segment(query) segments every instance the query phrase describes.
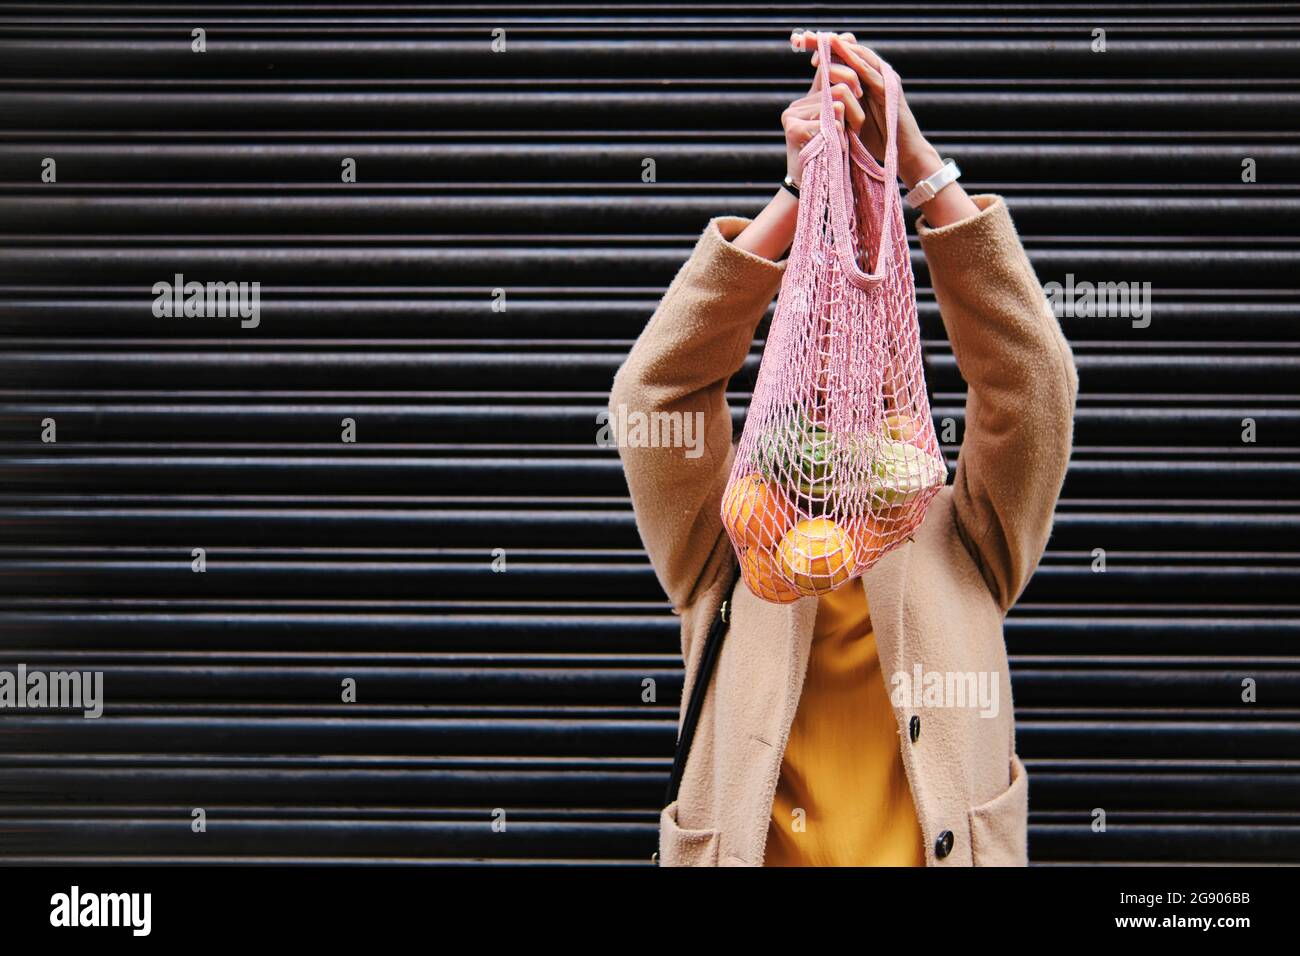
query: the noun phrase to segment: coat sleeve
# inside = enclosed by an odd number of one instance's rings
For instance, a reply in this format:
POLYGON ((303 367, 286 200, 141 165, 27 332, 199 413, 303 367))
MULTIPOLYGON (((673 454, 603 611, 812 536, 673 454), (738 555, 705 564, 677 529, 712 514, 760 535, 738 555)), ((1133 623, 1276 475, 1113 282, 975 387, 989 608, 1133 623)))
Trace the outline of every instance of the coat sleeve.
POLYGON ((729 543, 721 526, 720 506, 733 455, 731 414, 724 395, 728 381, 748 357, 756 328, 778 290, 785 267, 736 247, 731 241, 749 222, 743 217, 722 217, 711 220, 615 377, 609 403, 611 426, 621 421, 619 449, 639 531, 661 585, 678 613, 689 606, 722 567, 729 543), (650 435, 676 432, 694 440, 675 447, 657 446, 636 433, 638 423, 672 423, 651 429, 650 435))
POLYGON ((1078 381, 1072 353, 1023 248, 1002 197, 992 195, 972 196, 981 212, 957 223, 932 229, 921 218, 917 227, 943 320, 959 370, 968 387, 964 434, 954 481, 953 500, 959 533, 1004 613, 1011 608, 1025 587, 1044 552, 1071 451, 1073 420, 1078 381))

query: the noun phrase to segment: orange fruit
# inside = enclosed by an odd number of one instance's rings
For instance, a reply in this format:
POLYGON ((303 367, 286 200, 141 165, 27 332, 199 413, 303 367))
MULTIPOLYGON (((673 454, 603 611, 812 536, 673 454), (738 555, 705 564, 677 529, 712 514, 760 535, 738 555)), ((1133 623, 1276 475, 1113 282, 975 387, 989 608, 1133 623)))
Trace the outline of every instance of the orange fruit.
POLYGON ((795 514, 793 505, 776 485, 755 474, 746 476, 731 484, 725 493, 722 504, 722 515, 725 527, 734 538, 748 548, 773 548, 793 522, 795 514))
POLYGON ((855 545, 849 532, 827 517, 801 520, 784 536, 777 553, 781 573, 803 594, 820 594, 834 589, 848 580, 855 566, 855 545))
POLYGON ((867 561, 878 555, 884 549, 886 538, 884 531, 885 525, 880 520, 869 515, 849 521, 846 525, 850 538, 853 542, 855 555, 861 560, 867 561))
POLYGON ((902 527, 900 522, 892 520, 889 514, 877 516, 867 515, 847 523, 848 532, 854 546, 854 553, 857 560, 864 562, 873 561, 883 554, 899 537, 902 527))
POLYGON ((760 548, 751 548, 745 552, 740 563, 742 576, 746 584, 755 595, 769 602, 781 604, 789 603, 799 599, 802 595, 780 576, 775 559, 770 552, 760 548))
POLYGON ((892 439, 907 442, 917 441, 922 432, 922 423, 919 418, 900 412, 894 412, 885 416, 884 425, 886 434, 892 439))

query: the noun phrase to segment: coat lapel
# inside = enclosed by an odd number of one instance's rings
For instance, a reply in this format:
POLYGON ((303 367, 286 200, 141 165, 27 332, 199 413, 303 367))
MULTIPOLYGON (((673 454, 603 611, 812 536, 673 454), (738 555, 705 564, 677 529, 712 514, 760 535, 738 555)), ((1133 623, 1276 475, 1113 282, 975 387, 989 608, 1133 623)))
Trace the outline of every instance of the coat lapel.
POLYGON ((904 646, 904 588, 907 568, 914 543, 909 540, 888 553, 862 575, 862 579, 871 616, 881 671, 887 682, 903 664, 904 646))

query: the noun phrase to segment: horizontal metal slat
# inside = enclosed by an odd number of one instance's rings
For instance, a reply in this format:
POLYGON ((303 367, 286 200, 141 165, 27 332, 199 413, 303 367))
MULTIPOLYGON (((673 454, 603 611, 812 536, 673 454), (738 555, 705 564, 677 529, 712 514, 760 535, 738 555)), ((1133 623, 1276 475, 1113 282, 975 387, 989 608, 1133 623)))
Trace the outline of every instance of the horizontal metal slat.
MULTIPOLYGON (((258 242, 186 241, 175 236, 148 240, 90 237, 54 239, 39 242, 11 237, 0 249, 0 283, 65 282, 72 276, 75 283, 138 282, 143 293, 181 273, 189 281, 262 283, 268 286, 316 283, 325 275, 335 286, 346 283, 424 286, 434 283, 482 286, 486 297, 492 289, 552 283, 558 272, 577 284, 639 286, 661 280, 666 286, 690 252, 689 242, 655 236, 613 239, 607 236, 572 237, 563 245, 544 236, 421 235, 400 241, 384 236, 367 242, 350 235, 328 243, 317 237, 290 235, 258 242)), ((1151 282, 1154 287, 1220 289, 1226 278, 1262 289, 1290 289, 1300 268, 1300 248, 1255 237, 1237 248, 1209 239, 1166 243, 1120 240, 1061 248, 1037 245, 1030 236, 1025 247, 1042 282, 1066 282, 1068 274, 1105 281, 1151 282)), ((240 330, 238 320, 213 318, 194 321, 236 335, 240 330)), ((918 284, 931 284, 923 255, 914 248, 911 257, 918 284)))
MULTIPOLYGON (((521 552, 508 561, 508 574, 493 572, 491 551, 485 548, 481 554, 459 560, 416 555, 404 560, 374 556, 317 555, 296 559, 208 550, 204 573, 194 573, 190 555, 179 549, 172 559, 121 556, 0 559, 0 596, 76 595, 109 598, 135 595, 222 598, 310 598, 321 595, 358 600, 389 598, 497 599, 505 592, 517 598, 566 597, 577 601, 594 590, 611 600, 653 600, 661 593, 651 567, 640 559, 577 554, 569 558, 535 558, 521 552)), ((1131 557, 1108 551, 1104 573, 1095 570, 1091 552, 1071 556, 1048 553, 1023 595, 1033 601, 1110 600, 1176 601, 1188 593, 1214 593, 1231 603, 1291 601, 1300 583, 1300 560, 1291 555, 1190 556, 1180 561, 1177 555, 1131 557)))
MULTIPOLYGON (((621 184, 595 188, 537 185, 545 196, 479 194, 460 192, 431 196, 429 187, 399 187, 382 190, 324 184, 338 163, 300 170, 299 176, 263 190, 228 189, 224 193, 201 186, 206 195, 183 188, 169 195, 74 184, 48 190, 42 196, 0 195, 0 223, 11 233, 35 233, 54 239, 61 236, 175 236, 179 222, 188 227, 183 236, 244 238, 249 236, 393 236, 494 233, 509 222, 512 230, 545 233, 560 222, 579 224, 584 232, 622 238, 631 216, 645 233, 674 237, 697 231, 720 207, 735 215, 755 217, 771 196, 767 182, 778 177, 778 162, 757 173, 761 186, 740 185, 721 191, 621 184), (317 174, 306 182, 322 183, 314 192, 302 189, 302 171, 317 174)), ((1035 195, 1033 187, 970 179, 967 188, 1006 195, 1019 227, 1026 234, 1110 238, 1108 231, 1121 224, 1156 240, 1178 240, 1187 235, 1219 235, 1251 243, 1261 234, 1279 240, 1300 235, 1300 180, 1289 189, 1240 187, 1152 204, 1145 195, 1101 196, 1078 189, 1074 194, 1035 195)), ((628 163, 627 184, 639 181, 640 162, 628 163)), ((27 163, 28 176, 41 168, 41 159, 27 163)), ((959 151, 947 150, 960 163, 965 161, 959 151)))
MULTIPOLYGON (((132 196, 143 206, 162 202, 170 184, 184 185, 189 201, 199 202, 210 192, 237 192, 242 187, 264 195, 339 185, 341 157, 356 159, 360 181, 330 192, 330 202, 344 202, 349 193, 382 194, 395 190, 408 199, 449 206, 460 195, 471 213, 511 198, 525 215, 529 204, 554 201, 554 187, 566 186, 581 195, 615 184, 641 186, 642 160, 649 155, 671 175, 656 190, 672 198, 719 199, 769 183, 783 161, 782 147, 765 133, 682 128, 657 137, 632 131, 595 136, 578 131, 472 137, 440 130, 346 136, 323 129, 299 140, 242 142, 240 136, 166 130, 139 143, 87 132, 74 139, 14 131, 0 133, 0 194, 24 198, 23 207, 59 202, 64 193, 100 196, 104 207, 115 201, 124 214, 135 210, 121 201, 132 196), (44 157, 57 156, 61 178, 32 195, 44 157), (519 182, 520 170, 527 170, 531 182, 519 182), (673 198, 672 188, 691 191, 673 198), (125 184, 142 187, 123 194, 125 184)), ((1024 134, 971 131, 956 126, 936 134, 936 145, 972 175, 990 182, 1011 184, 1010 195, 1038 184, 1053 190, 1023 211, 1031 217, 1055 195, 1090 186, 1099 211, 1124 203, 1126 212, 1149 219, 1163 216, 1164 203, 1133 210, 1127 206, 1158 183, 1183 185, 1196 192, 1235 189, 1250 208, 1262 196, 1285 198, 1296 184, 1300 139, 1294 132, 1217 134, 1198 125, 1172 134, 1154 130, 1113 130, 1087 137, 1078 131, 1045 129, 1024 134), (1242 156, 1248 155, 1269 171, 1268 179, 1248 186, 1239 183, 1242 156)), ((660 211, 654 206, 637 210, 644 221, 656 221, 660 211)), ((1195 205, 1190 195, 1169 197, 1175 205, 1195 205)), ((1284 230, 1289 223, 1275 218, 1273 226, 1284 230)))
MULTIPOLYGON (((431 76, 430 63, 449 76, 496 79, 501 76, 572 77, 576 61, 597 75, 639 80, 647 74, 697 78, 700 62, 711 62, 716 71, 789 73, 806 58, 794 56, 781 35, 790 29, 790 19, 773 19, 756 38, 719 29, 692 19, 675 24, 638 23, 635 42, 611 23, 603 29, 585 26, 554 37, 555 28, 525 22, 510 26, 508 57, 487 55, 490 27, 506 26, 509 21, 495 16, 472 26, 431 17, 401 20, 348 38, 301 25, 251 28, 218 12, 203 19, 213 33, 213 57, 195 56, 189 48, 188 20, 121 27, 83 39, 49 27, 0 24, 0 76, 82 77, 88 74, 194 79, 274 74, 281 83, 305 77, 409 78, 431 76)), ((1059 76, 1064 73, 1123 77, 1155 70, 1186 72, 1190 60, 1197 75, 1211 77, 1291 77, 1300 31, 1293 13, 1252 29, 1205 22, 1190 24, 1177 34, 1103 8, 1092 11, 1086 31, 1072 18, 1016 25, 966 17, 901 27, 884 24, 870 26, 873 48, 908 76, 962 78, 996 71, 1017 76, 1059 76), (1126 40, 1100 57, 1091 49, 1093 27, 1122 28, 1126 40)))
MULTIPOLYGON (((579 445, 586 440, 594 444, 608 418, 607 395, 593 395, 584 405, 573 401, 547 401, 547 395, 521 395, 518 401, 490 404, 478 395, 456 402, 375 401, 358 392, 356 401, 342 402, 332 397, 308 403, 258 401, 114 402, 66 403, 59 401, 0 402, 0 442, 25 443, 41 433, 44 418, 55 419, 60 437, 83 443, 109 444, 116 442, 272 443, 279 447, 318 443, 338 436, 343 418, 363 423, 367 441, 399 444, 413 441, 494 445, 504 436, 526 434, 535 443, 579 445)), ((1274 395, 1232 407, 1204 405, 1187 398, 1174 405, 1093 403, 1086 393, 1075 411, 1074 440, 1075 447, 1218 447, 1246 452, 1251 448, 1242 439, 1245 419, 1255 422, 1255 445, 1300 450, 1300 403, 1280 407, 1274 395)), ((965 429, 964 405, 932 405, 936 430, 942 433, 945 421, 952 421, 958 440, 965 429)), ((732 399, 733 433, 741 433, 748 393, 732 399)), ((0 454, 16 448, 0 445, 0 454)))
MULTIPOLYGON (((287 386, 318 389, 425 388, 474 390, 505 383, 524 392, 582 388, 605 395, 627 353, 571 349, 561 352, 484 352, 426 348, 354 350, 192 347, 175 349, 53 351, 11 350, 0 355, 0 376, 9 386, 106 388, 127 383, 155 388, 266 389, 287 386)), ((1283 393, 1300 373, 1300 350, 1253 350, 1226 354, 1221 350, 1186 348, 1179 353, 1090 349, 1080 346, 1074 358, 1085 395, 1131 391, 1136 375, 1149 390, 1174 391, 1180 388, 1204 394, 1254 395, 1283 393)), ((951 353, 930 352, 926 357, 929 386, 936 391, 951 391, 963 387, 957 364, 951 353)), ((750 383, 757 374, 759 358, 751 355, 744 364, 737 380, 750 383)))
MULTIPOLYGON (((32 131, 65 128, 156 132, 188 127, 199 114, 208 128, 281 132, 329 129, 336 131, 423 130, 431 119, 461 128, 492 130, 514 125, 567 126, 579 115, 586 127, 644 131, 648 136, 678 128, 685 113, 704 128, 750 130, 767 126, 791 102, 790 81, 632 80, 604 90, 589 81, 568 78, 549 82, 545 91, 530 89, 537 84, 485 79, 464 90, 431 82, 410 82, 363 90, 364 82, 322 84, 313 89, 282 89, 271 93, 252 81, 239 89, 169 84, 165 91, 140 83, 110 91, 107 84, 55 91, 39 82, 24 90, 0 80, 0 125, 32 131)), ((1269 129, 1295 131, 1279 119, 1300 109, 1300 93, 1289 78, 1259 89, 1240 84, 1227 93, 1210 82, 1167 83, 1165 89, 1137 82, 1075 81, 1037 90, 1012 82, 972 92, 969 78, 958 89, 932 90, 914 82, 907 96, 910 107, 934 128, 965 127, 974 109, 988 128, 1027 131, 1058 128, 1062 116, 1070 116, 1069 129, 1095 132, 1139 124, 1154 131, 1202 128, 1210 115, 1221 132, 1269 129)))
MULTIPOLYGON (((489 289, 464 296, 418 289, 347 290, 320 288, 296 296, 286 290, 262 290, 262 323, 257 330, 241 329, 236 322, 196 328, 182 320, 152 317, 153 296, 143 287, 97 291, 83 287, 26 292, 0 286, 0 331, 10 335, 41 338, 57 349, 61 337, 139 338, 144 337, 194 338, 196 332, 219 329, 247 342, 296 336, 318 341, 328 337, 355 339, 362 330, 368 339, 463 340, 499 342, 507 346, 533 340, 555 343, 570 339, 590 341, 598 330, 599 338, 630 346, 656 307, 661 289, 638 294, 602 287, 572 289, 561 299, 553 292, 528 288, 508 290, 506 312, 491 312, 489 289)), ((1300 308, 1293 291, 1230 292, 1220 289, 1170 291, 1152 286, 1150 326, 1134 331, 1131 319, 1067 314, 1060 321, 1073 342, 1131 336, 1135 342, 1193 341, 1269 342, 1289 340, 1300 308)), ((923 339, 940 343, 946 337, 931 290, 921 289, 918 306, 923 339)), ((1126 272, 1094 277, 1104 281, 1124 281, 1142 277, 1126 272)), ((178 397, 174 393, 152 396, 158 403, 169 404, 178 397)), ((759 324, 758 336, 766 338, 767 319, 759 324)))

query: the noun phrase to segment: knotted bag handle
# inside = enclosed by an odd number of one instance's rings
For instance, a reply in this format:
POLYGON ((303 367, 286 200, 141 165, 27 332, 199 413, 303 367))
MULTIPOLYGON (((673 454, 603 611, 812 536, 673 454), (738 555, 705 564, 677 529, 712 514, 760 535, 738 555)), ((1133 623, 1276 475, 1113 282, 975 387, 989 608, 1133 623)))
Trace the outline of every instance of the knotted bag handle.
MULTIPOLYGON (((853 198, 850 169, 834 112, 830 73, 831 57, 830 34, 822 32, 817 35, 822 80, 820 125, 824 148, 828 150, 829 200, 833 238, 843 272, 851 284, 868 290, 878 285, 889 271, 892 252, 893 204, 900 201, 897 184, 897 142, 899 79, 894 70, 882 58, 881 63, 886 92, 886 116, 887 136, 884 171, 885 195, 875 260, 870 272, 863 272, 856 261, 849 211, 853 198)), ((869 153, 846 124, 844 134, 851 148, 870 158, 869 153)))

